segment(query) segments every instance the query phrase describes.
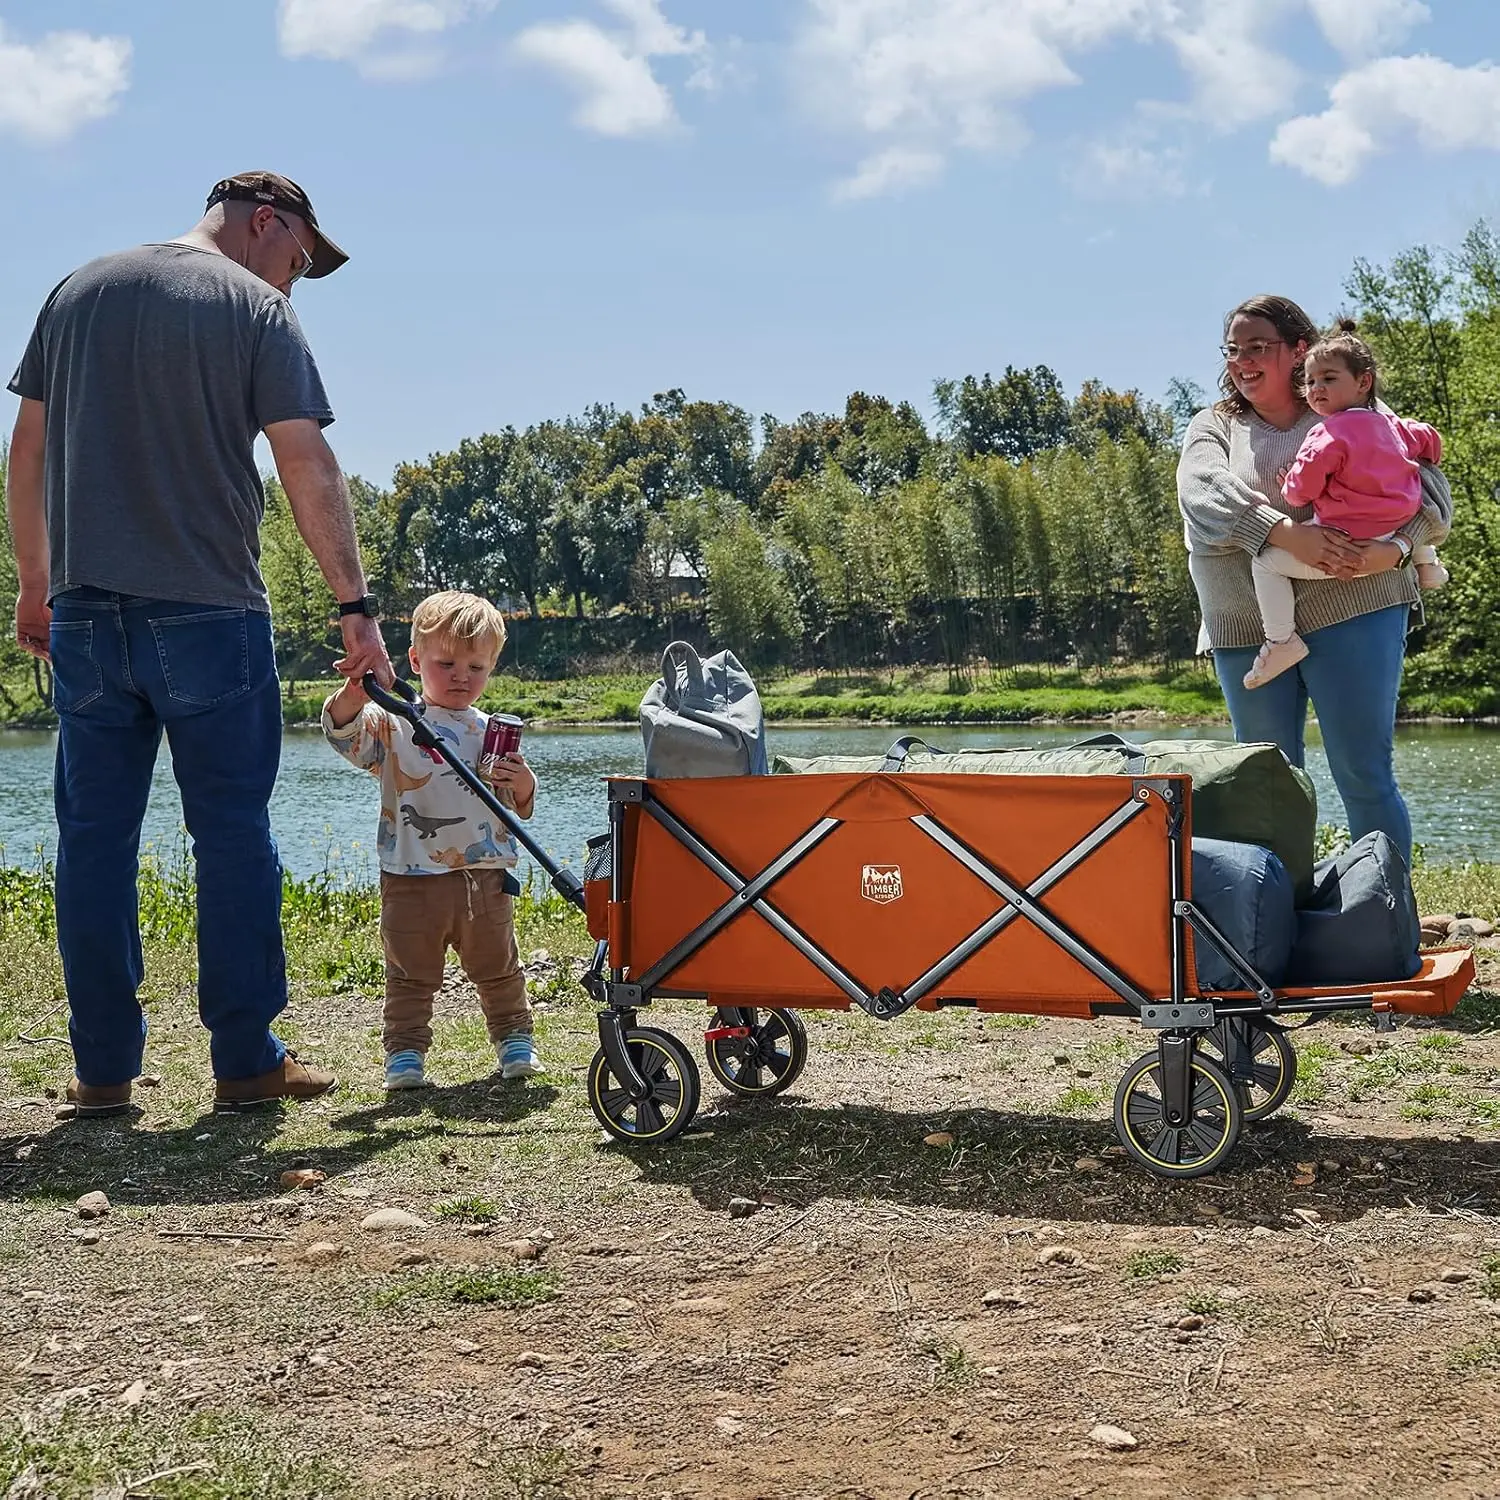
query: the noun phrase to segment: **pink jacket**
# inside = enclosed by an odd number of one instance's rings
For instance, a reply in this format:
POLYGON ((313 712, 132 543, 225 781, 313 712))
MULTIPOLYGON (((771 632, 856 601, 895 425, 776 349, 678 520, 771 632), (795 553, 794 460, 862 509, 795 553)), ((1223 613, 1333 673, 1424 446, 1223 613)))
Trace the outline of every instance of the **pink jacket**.
POLYGON ((1333 414, 1310 430, 1283 482, 1283 494, 1292 505, 1313 505, 1319 523, 1339 529, 1355 540, 1369 540, 1396 531, 1420 509, 1421 489, 1418 461, 1440 463, 1442 446, 1438 431, 1424 423, 1409 421, 1363 406, 1333 414))

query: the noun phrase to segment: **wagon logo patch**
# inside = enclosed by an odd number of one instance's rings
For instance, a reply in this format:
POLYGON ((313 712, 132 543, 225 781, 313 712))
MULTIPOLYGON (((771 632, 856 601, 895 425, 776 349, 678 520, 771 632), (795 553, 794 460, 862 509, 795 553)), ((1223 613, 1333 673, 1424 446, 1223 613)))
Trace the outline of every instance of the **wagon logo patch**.
POLYGON ((861 894, 863 898, 879 904, 888 904, 901 898, 904 894, 901 867, 897 865, 869 864, 863 866, 861 884, 861 894))

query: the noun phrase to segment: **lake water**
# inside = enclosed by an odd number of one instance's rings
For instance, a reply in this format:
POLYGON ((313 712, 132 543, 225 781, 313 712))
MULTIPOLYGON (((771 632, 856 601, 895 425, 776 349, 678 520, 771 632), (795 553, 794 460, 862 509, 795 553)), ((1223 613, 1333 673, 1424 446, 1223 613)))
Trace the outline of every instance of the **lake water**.
MULTIPOLYGON (((1400 729, 1396 749, 1398 775, 1412 812, 1416 838, 1433 860, 1500 859, 1500 731, 1488 726, 1417 726, 1400 729)), ((336 757, 315 730, 289 730, 284 738, 281 772, 271 811, 275 833, 286 868, 303 877, 334 865, 356 879, 373 879, 377 868, 372 848, 377 805, 373 780, 336 757)), ((558 858, 580 865, 584 840, 608 826, 601 779, 608 774, 634 774, 641 770, 641 739, 634 729, 529 730, 525 749, 541 783, 533 834, 558 858)), ((27 865, 56 849, 50 790, 55 738, 50 732, 0 733, 0 860, 27 865)), ((881 753, 905 730, 886 727, 791 728, 770 726, 771 750, 798 756, 838 753, 881 753)), ((1075 726, 934 727, 930 738, 943 748, 1067 744, 1097 731, 1075 726)), ((158 764, 143 837, 168 856, 182 847, 185 835, 166 747, 158 764)), ((1342 811, 1313 731, 1308 765, 1318 787, 1321 821, 1342 823, 1342 811)), ((1227 727, 1135 730, 1134 738, 1229 738, 1227 727)))

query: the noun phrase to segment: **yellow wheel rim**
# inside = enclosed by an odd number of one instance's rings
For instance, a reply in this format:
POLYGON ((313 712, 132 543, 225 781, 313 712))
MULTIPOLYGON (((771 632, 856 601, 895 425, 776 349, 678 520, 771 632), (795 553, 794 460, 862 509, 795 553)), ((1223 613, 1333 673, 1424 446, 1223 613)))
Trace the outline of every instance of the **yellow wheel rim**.
MULTIPOLYGON (((731 1052, 721 1042, 710 1043, 705 1050, 710 1070, 716 1079, 731 1092, 744 1096, 777 1093, 789 1084, 788 1074, 800 1072, 797 1054, 797 1039, 788 1020, 775 1010, 766 1011, 766 1020, 753 1023, 763 1030, 773 1025, 781 1026, 781 1034, 776 1039, 778 1056, 785 1065, 778 1071, 768 1063, 757 1060, 747 1062, 739 1052, 731 1052), (757 1083, 746 1082, 747 1076, 761 1081, 757 1083), (780 1044, 784 1042, 786 1050, 781 1052, 780 1044)), ((757 1046, 753 1037, 744 1040, 757 1046)))
POLYGON ((686 1081, 678 1074, 678 1059, 652 1037, 632 1035, 628 1042, 635 1064, 653 1086, 652 1098, 638 1102, 631 1099, 628 1090, 619 1084, 607 1085, 610 1075, 608 1057, 601 1051, 595 1057, 589 1080, 590 1095, 598 1113, 610 1121, 609 1129, 623 1139, 646 1141, 671 1133, 682 1111, 687 1090, 686 1081), (635 1118, 627 1124, 626 1115, 631 1111, 635 1118))
POLYGON ((1233 1127, 1235 1102, 1218 1076, 1196 1059, 1192 1063, 1193 1079, 1189 1122, 1181 1127, 1166 1123, 1155 1060, 1143 1065, 1130 1081, 1118 1120, 1128 1145, 1155 1171, 1167 1175, 1199 1175, 1218 1163, 1233 1146, 1236 1132, 1233 1127), (1140 1086, 1149 1079, 1156 1084, 1157 1092, 1149 1095, 1140 1086), (1192 1159, 1182 1160, 1184 1144, 1193 1150, 1192 1159), (1177 1161, 1161 1154, 1163 1150, 1177 1155, 1177 1161))

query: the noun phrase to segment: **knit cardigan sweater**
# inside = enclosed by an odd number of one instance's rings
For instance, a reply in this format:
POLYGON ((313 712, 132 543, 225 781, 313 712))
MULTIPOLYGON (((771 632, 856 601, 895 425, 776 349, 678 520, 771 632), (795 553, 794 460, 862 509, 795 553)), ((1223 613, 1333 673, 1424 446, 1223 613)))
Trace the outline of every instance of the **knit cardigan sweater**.
MULTIPOLYGON (((1281 431, 1256 416, 1230 416, 1209 408, 1198 412, 1189 424, 1177 472, 1179 504, 1184 520, 1191 575, 1198 593, 1208 646, 1226 648, 1256 646, 1264 636, 1252 583, 1250 560, 1264 548, 1272 528, 1285 516, 1299 522, 1315 519, 1311 507, 1293 507, 1283 499, 1278 475, 1293 463, 1306 435, 1321 419, 1309 409, 1292 429, 1281 431)), ((1293 580, 1296 599, 1296 627, 1303 634, 1394 605, 1419 603, 1419 592, 1412 568, 1401 568, 1350 580, 1293 580)), ((1448 483, 1438 467, 1421 465, 1422 508, 1397 532, 1415 546, 1440 544, 1448 534, 1453 504, 1448 483)))

